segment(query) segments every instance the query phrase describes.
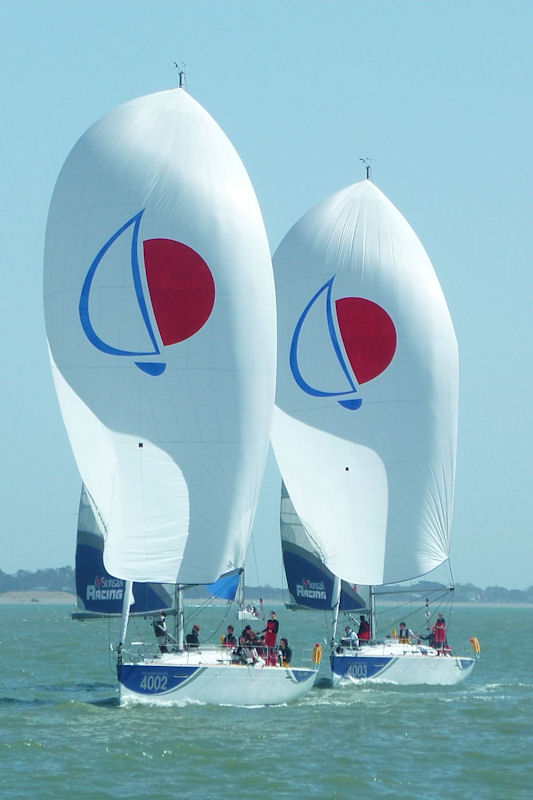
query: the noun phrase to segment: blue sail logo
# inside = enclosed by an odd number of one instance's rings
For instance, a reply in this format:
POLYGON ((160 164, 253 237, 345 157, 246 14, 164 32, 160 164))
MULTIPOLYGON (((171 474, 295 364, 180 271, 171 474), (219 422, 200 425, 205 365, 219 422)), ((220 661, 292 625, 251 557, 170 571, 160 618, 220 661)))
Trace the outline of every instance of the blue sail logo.
POLYGON ((291 372, 298 386, 309 395, 317 397, 333 397, 343 407, 350 410, 356 410, 362 406, 362 398, 353 396, 358 394, 358 387, 380 375, 390 364, 396 351, 397 337, 395 326, 390 316, 382 307, 370 300, 359 297, 345 297, 332 301, 334 275, 313 296, 300 315, 292 337, 289 359, 291 372), (299 359, 300 341, 304 335, 309 313, 320 303, 325 303, 326 322, 333 353, 346 380, 347 388, 336 390, 323 389, 313 385, 305 379, 300 368, 299 359))
POLYGON ((188 339, 204 326, 211 314, 215 299, 215 285, 213 276, 207 264, 197 252, 183 243, 170 239, 161 238, 144 240, 142 246, 144 261, 144 273, 148 290, 148 299, 143 288, 142 267, 139 257, 139 231, 144 208, 124 224, 106 241, 92 261, 82 287, 79 303, 79 317, 84 332, 91 344, 102 352, 112 356, 132 358, 139 369, 152 376, 162 375, 166 367, 166 361, 137 360, 162 355, 165 347, 188 339), (147 349, 131 349, 118 347, 99 336, 91 318, 90 301, 96 274, 106 262, 106 257, 113 247, 127 235, 131 235, 130 266, 134 292, 149 343, 147 349))

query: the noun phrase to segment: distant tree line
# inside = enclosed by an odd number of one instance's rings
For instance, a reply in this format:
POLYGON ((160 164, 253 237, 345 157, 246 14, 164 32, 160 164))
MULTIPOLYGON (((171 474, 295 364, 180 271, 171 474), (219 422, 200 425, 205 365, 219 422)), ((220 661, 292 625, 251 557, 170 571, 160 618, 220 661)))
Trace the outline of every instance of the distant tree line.
MULTIPOLYGON (((35 572, 20 570, 11 576, 0 570, 0 593, 10 591, 60 591, 75 593, 75 574, 71 565, 66 567, 42 569, 35 572)), ((497 586, 488 587, 484 590, 470 583, 466 584, 455 584, 454 599, 459 602, 476 603, 480 602, 501 603, 533 603, 533 585, 525 590, 511 590, 497 586)), ((284 602, 288 599, 286 590, 266 585, 252 587, 247 585, 246 590, 247 598, 257 603, 260 598, 270 601, 284 602)), ((421 601, 426 594, 446 590, 445 586, 436 582, 422 581, 409 587, 409 591, 403 595, 405 600, 421 601)), ((187 593, 187 597, 206 598, 210 596, 204 587, 190 587, 187 593)), ((386 596, 387 592, 383 589, 376 589, 376 593, 386 596)))
MULTIPOLYGON (((478 603, 482 602, 489 603, 533 603, 533 585, 525 590, 510 590, 504 587, 494 586, 482 589, 470 583, 467 584, 455 584, 453 599, 458 602, 478 603)), ((432 594, 447 591, 447 587, 440 583, 425 581, 421 581, 409 587, 410 591, 402 596, 408 601, 419 601, 424 599, 426 592, 432 599, 432 594)), ((385 588, 376 588, 376 593, 386 596, 387 592, 385 588)))
POLYGON ((0 592, 15 591, 62 591, 71 593, 75 592, 75 574, 72 566, 64 566, 66 567, 42 569, 35 572, 24 570, 20 570, 13 575, 6 574, 0 569, 0 592))

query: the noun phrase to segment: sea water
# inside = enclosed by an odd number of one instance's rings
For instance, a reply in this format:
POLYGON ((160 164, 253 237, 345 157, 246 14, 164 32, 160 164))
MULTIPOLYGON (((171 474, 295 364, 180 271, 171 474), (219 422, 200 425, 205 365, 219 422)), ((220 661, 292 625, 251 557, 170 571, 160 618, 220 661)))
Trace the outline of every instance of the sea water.
MULTIPOLYGON (((469 638, 477 635, 483 651, 470 678, 456 687, 343 686, 315 689, 293 705, 253 708, 190 705, 179 707, 118 706, 114 658, 108 644, 118 641, 117 621, 72 622, 68 606, 34 605, 0 605, 0 797, 11 800, 81 798, 277 798, 462 798, 510 800, 533 797, 533 639, 532 608, 462 606, 454 609, 450 638, 456 654, 472 654, 469 638)), ((313 645, 328 636, 327 620, 320 612, 291 612, 277 604, 280 634, 288 637, 297 661, 310 660, 313 645)), ((222 606, 212 609, 188 607, 188 624, 200 623, 202 640, 218 641, 228 624, 242 625, 222 606)), ((132 636, 151 635, 148 620, 134 621, 132 636)))

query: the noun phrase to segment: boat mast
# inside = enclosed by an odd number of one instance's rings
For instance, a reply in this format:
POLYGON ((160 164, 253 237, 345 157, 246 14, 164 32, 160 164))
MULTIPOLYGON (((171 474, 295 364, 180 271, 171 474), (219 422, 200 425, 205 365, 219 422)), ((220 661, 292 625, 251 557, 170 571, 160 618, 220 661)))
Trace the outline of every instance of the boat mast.
POLYGON ((358 159, 364 164, 366 171, 366 176, 367 180, 372 180, 371 166, 373 159, 366 157, 358 159))
POLYGON ((369 606, 370 616, 371 636, 372 640, 377 638, 377 616, 375 602, 375 595, 372 584, 369 587, 369 606))
POLYGON ((244 609, 244 603, 245 581, 244 568, 243 568, 240 575, 238 591, 238 610, 241 611, 244 609))
POLYGON ((334 649, 340 605, 341 585, 341 578, 335 575, 332 594, 332 610, 333 614, 332 619, 332 627, 331 648, 334 649))
POLYGON ((179 80, 179 88, 185 89, 186 87, 185 63, 182 62, 181 67, 176 63, 178 62, 174 62, 174 67, 178 70, 179 80))
POLYGON ((126 579, 124 587, 121 622, 120 636, 117 651, 118 649, 118 660, 120 664, 122 660, 122 650, 125 640, 129 616, 129 611, 132 600, 132 581, 126 579))
POLYGON ((178 650, 182 652, 184 645, 184 593, 182 584, 176 584, 176 638, 178 650))

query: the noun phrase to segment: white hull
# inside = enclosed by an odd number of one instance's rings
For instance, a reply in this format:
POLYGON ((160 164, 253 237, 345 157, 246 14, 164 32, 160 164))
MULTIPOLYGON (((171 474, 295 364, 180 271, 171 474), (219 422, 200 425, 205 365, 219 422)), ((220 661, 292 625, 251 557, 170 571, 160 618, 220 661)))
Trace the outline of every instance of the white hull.
POLYGON ((259 614, 245 609, 240 609, 235 612, 236 618, 240 620, 246 620, 259 621, 259 614))
POLYGON ((402 644, 396 641, 366 644, 354 650, 346 649, 339 653, 334 653, 331 658, 331 679, 334 686, 341 682, 357 684, 380 683, 391 683, 399 685, 452 685, 460 683, 471 674, 476 661, 471 657, 462 657, 439 653, 433 648, 420 645, 402 644))
POLYGON ((309 668, 288 668, 277 666, 267 666, 259 662, 250 665, 231 662, 231 651, 223 648, 218 648, 211 650, 203 649, 164 654, 156 658, 148 658, 135 663, 123 663, 117 667, 119 686, 120 704, 181 705, 193 702, 220 705, 255 706, 288 703, 296 700, 310 690, 315 682, 316 670, 309 668))

